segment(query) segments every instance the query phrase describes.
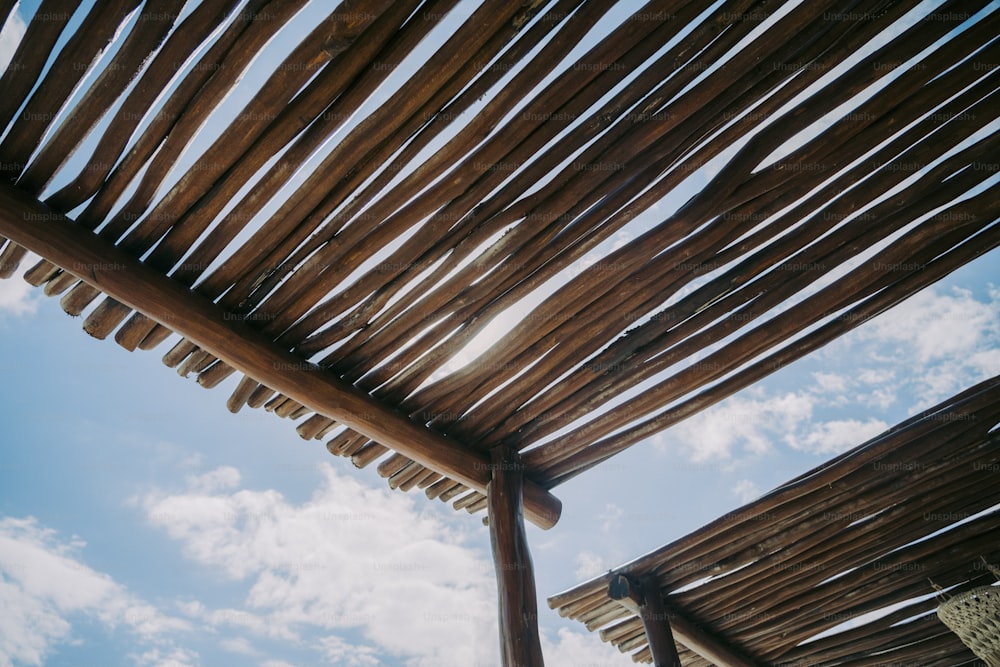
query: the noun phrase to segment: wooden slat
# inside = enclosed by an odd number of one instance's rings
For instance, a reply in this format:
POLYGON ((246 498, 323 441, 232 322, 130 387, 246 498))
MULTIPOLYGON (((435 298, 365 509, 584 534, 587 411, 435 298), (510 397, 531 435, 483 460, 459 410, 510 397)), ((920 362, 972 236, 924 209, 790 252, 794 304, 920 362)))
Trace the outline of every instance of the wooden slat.
MULTIPOLYGON (((623 5, 605 0, 489 1, 426 54, 418 48, 457 0, 415 0, 325 7, 330 19, 294 38, 289 54, 240 114, 204 147, 190 144, 265 44, 283 34, 303 0, 250 0, 236 16, 232 0, 202 2, 171 31, 176 0, 155 0, 162 17, 122 35, 118 54, 78 92, 79 71, 65 68, 78 54, 97 54, 131 3, 100 5, 61 55, 50 53, 66 22, 31 23, 16 66, 3 73, 0 118, 13 121, 0 145, 5 170, 32 197, 47 183, 60 188, 47 202, 61 212, 77 211, 77 227, 93 230, 181 288, 193 286, 237 330, 321 376, 335 376, 354 401, 389 406, 400 422, 386 429, 402 440, 415 428, 429 455, 446 441, 465 462, 481 465, 496 444, 525 451, 529 480, 550 489, 807 354, 1000 244, 998 189, 979 190, 995 173, 1000 140, 986 132, 1000 108, 1000 71, 999 13, 985 0, 947 0, 931 10, 916 2, 831 0, 797 4, 772 21, 776 6, 755 0, 726 0, 708 11, 701 3, 652 0, 590 42, 575 62, 566 57, 623 5), (545 288, 546 298, 476 360, 453 373, 445 366, 474 338, 545 288), (655 219, 651 208, 680 193, 690 175, 746 141, 678 211, 655 219), (650 216, 643 233, 568 279, 567 273, 640 214, 650 216), (63 185, 72 150, 95 145, 87 168, 63 185), (420 56, 416 71, 393 92, 386 85, 396 64, 420 56), (818 133, 769 166, 769 156, 810 126, 818 133), (84 142, 106 107, 119 104, 120 118, 84 142), (900 31, 896 22, 913 9, 934 13, 900 31), (842 63, 877 38, 885 42, 849 68, 842 63), (198 164, 167 183, 189 150, 198 164), (174 82, 175 65, 197 54, 200 59, 174 82), (989 8, 975 25, 965 17, 989 8)), ((917 540, 940 521, 915 522, 924 512, 971 513, 1000 497, 992 488, 970 499, 961 490, 988 477, 972 466, 995 466, 977 423, 951 428, 915 421, 903 429, 928 471, 873 476, 849 456, 811 479, 797 480, 757 509, 782 513, 763 538, 729 520, 671 547, 671 559, 643 561, 665 593, 714 577, 671 597, 713 635, 763 658, 864 664, 888 641, 894 661, 918 656, 939 665, 963 653, 924 624, 873 626, 873 635, 824 641, 813 655, 788 649, 835 624, 810 610, 818 601, 833 614, 862 613, 923 590, 915 572, 874 570, 904 564, 881 553, 884 540, 917 540), (811 559, 839 572, 861 559, 855 575, 831 580, 820 570, 789 577, 784 565, 811 559), (824 513, 864 513, 881 504, 883 513, 859 525, 821 519, 824 513), (906 490, 933 481, 936 487, 916 496, 906 490)), ((295 421, 304 438, 331 436, 327 450, 362 467, 375 464, 393 489, 424 488, 427 495, 473 513, 490 505, 481 484, 426 465, 371 429, 358 431, 247 365, 239 367, 182 331, 163 361, 209 388, 246 371, 227 405, 260 407, 295 421)), ((42 262, 26 275, 99 337, 111 334, 127 349, 150 349, 171 335, 173 323, 152 321, 100 287, 109 276, 42 262)), ((600 591, 583 587, 559 611, 596 629, 615 624, 605 637, 640 660, 654 659, 631 615, 600 591)), ((968 573, 948 560, 969 545, 987 546, 975 534, 958 531, 901 553, 960 586, 968 573)), ((0 239, 0 276, 13 273, 26 248, 0 239)), ((900 465, 899 438, 890 435, 870 447, 885 465, 900 465)), ((977 403, 975 417, 988 422, 996 414, 977 403)), ((681 647, 684 664, 709 664, 681 647)), ((43 0, 50 12, 75 5, 43 0)))
MULTIPOLYGON (((28 96, 41 74, 46 63, 46 58, 30 57, 36 54, 47 54, 51 51, 72 15, 80 4, 78 0, 43 0, 36 13, 48 19, 43 21, 29 21, 24 35, 12 57, 10 66, 6 68, 0 81, 0 87, 5 93, 0 99, 0 127, 6 128, 28 96)), ((22 164, 15 166, 9 173, 20 172, 26 166, 22 164)))
MULTIPOLYGON (((99 143, 93 150, 83 170, 46 200, 47 204, 58 210, 69 211, 84 203, 100 189, 124 151, 129 138, 174 76, 178 65, 189 59, 194 51, 225 19, 238 0, 206 0, 199 4, 171 34, 149 63, 141 77, 118 110, 113 126, 101 136, 99 143)), ((147 136, 157 128, 169 125, 171 111, 169 106, 152 119, 150 127, 143 135, 147 136)))
MULTIPOLYGON (((72 155, 91 130, 115 103, 120 95, 139 74, 146 62, 157 50, 168 34, 185 2, 181 0, 148 0, 143 7, 144 16, 136 22, 116 53, 84 95, 73 107, 55 130, 46 140, 18 181, 19 187, 31 193, 39 193, 56 172, 72 155)), ((106 173, 112 168, 110 163, 89 162, 84 169, 106 173)))
MULTIPOLYGON (((754 534, 738 529, 758 517, 774 518, 779 510, 791 503, 805 513, 815 509, 837 511, 836 506, 826 507, 817 503, 817 497, 826 494, 823 490, 835 484, 850 488, 857 483, 848 481, 852 473, 867 474, 877 470, 874 465, 894 451, 906 452, 907 442, 924 441, 930 444, 940 442, 945 432, 964 426, 982 433, 990 427, 991 420, 971 418, 986 409, 996 409, 1000 388, 1000 378, 992 378, 962 393, 944 404, 928 409, 833 461, 776 489, 753 503, 704 527, 697 535, 673 543, 651 554, 644 560, 635 564, 637 568, 656 567, 658 563, 678 559, 681 576, 675 576, 671 584, 679 587, 711 575, 719 575, 723 570, 718 556, 703 560, 697 555, 724 546, 729 550, 755 544, 754 534)), ((606 588, 606 581, 596 580, 564 594, 550 597, 552 607, 561 607, 592 595, 602 595, 606 588)), ((793 518, 788 527, 798 525, 793 518)), ((901 465, 897 470, 906 471, 901 465)))
MULTIPOLYGON (((157 191, 190 141, 211 113, 239 81, 241 73, 250 65, 257 51, 302 7, 304 0, 250 0, 198 60, 157 112, 141 136, 117 165, 106 182, 78 217, 78 221, 91 229, 102 225, 101 235, 115 242, 131 227, 136 225, 129 235, 136 248, 148 248, 145 239, 165 229, 175 220, 171 217, 147 213, 157 191), (110 217, 111 211, 138 173, 142 174, 137 187, 126 202, 110 217), (267 16, 268 20, 254 20, 254 16, 267 16)), ((198 49, 198 32, 207 26, 193 26, 184 38, 192 49, 198 49)), ((162 62, 161 67, 171 68, 175 63, 162 62)))
POLYGON ((6 179, 15 180, 20 177, 30 158, 55 120, 55 112, 62 107, 84 75, 87 67, 114 38, 118 27, 128 14, 139 4, 139 0, 110 0, 93 5, 80 27, 74 32, 41 82, 31 95, 21 113, 0 145, 0 152, 5 156, 0 165, 0 171, 6 179))
MULTIPOLYGON (((400 453, 484 493, 489 480, 488 461, 463 446, 413 422, 258 335, 251 329, 228 322, 214 304, 192 293, 92 235, 7 185, 0 189, 0 234, 63 266, 86 266, 79 278, 155 320, 199 342, 201 346, 236 369, 262 381, 315 410, 381 442, 391 443, 400 453), (29 215, 46 216, 46 225, 31 224, 29 215), (114 270, 122 265, 127 270, 114 270)), ((538 525, 548 528, 555 524, 559 514, 559 501, 535 484, 525 484, 525 507, 527 516, 538 525)))
POLYGON ((22 261, 26 254, 26 250, 13 243, 0 243, 1 250, 0 251, 0 279, 7 279, 13 276, 17 271, 22 261))
MULTIPOLYGON (((695 533, 618 570, 634 578, 653 578, 663 592, 688 587, 669 598, 682 608, 712 621, 701 628, 753 649, 763 662, 803 666, 818 664, 870 664, 870 660, 925 660, 926 656, 970 656, 955 636, 920 623, 899 623, 936 605, 933 599, 916 601, 932 592, 928 579, 941 586, 969 587, 988 573, 972 569, 981 555, 1000 556, 991 538, 1000 519, 997 509, 959 527, 953 524, 1000 504, 1000 489, 990 489, 991 472, 1000 462, 996 426, 1000 421, 1000 376, 984 382, 912 418, 695 533), (906 606, 881 619, 813 643, 806 640, 843 622, 902 604, 906 606), (694 587, 690 586, 710 574, 713 578, 694 587)), ((608 576, 549 599, 549 605, 595 629, 614 620, 606 605, 608 576)), ((633 650, 642 646, 635 638, 636 615, 602 633, 602 638, 633 650)), ((678 623, 671 623, 677 638, 683 643, 678 623)))

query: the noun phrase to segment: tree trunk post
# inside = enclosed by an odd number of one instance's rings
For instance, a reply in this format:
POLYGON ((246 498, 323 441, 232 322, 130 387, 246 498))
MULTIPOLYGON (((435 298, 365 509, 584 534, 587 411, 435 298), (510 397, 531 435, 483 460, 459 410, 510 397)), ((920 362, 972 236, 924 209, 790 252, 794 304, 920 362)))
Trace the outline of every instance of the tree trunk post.
POLYGON ((532 563, 526 539, 522 508, 523 469, 518 452, 509 447, 501 446, 491 450, 491 480, 488 485, 488 503, 490 534, 497 581, 499 606, 499 629, 503 667, 543 667, 543 661, 539 638, 536 593, 532 563))

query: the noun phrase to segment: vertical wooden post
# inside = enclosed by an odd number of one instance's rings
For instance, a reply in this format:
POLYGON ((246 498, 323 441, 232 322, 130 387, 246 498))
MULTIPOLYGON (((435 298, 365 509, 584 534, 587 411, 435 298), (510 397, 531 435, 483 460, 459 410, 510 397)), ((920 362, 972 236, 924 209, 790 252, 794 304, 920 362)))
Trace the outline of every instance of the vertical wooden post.
POLYGON ((681 664, 663 598, 655 582, 644 582, 640 584, 624 575, 618 575, 609 582, 609 597, 619 601, 625 606, 639 615, 642 620, 646 637, 655 667, 681 667, 681 664))
POLYGON ((655 667, 682 667, 662 596, 657 586, 643 582, 641 588, 643 603, 640 608, 643 625, 653 658, 655 667))
POLYGON ((532 564, 525 534, 522 507, 523 468, 517 451, 505 446, 491 450, 491 479, 487 488, 490 534, 498 588, 499 612, 499 629, 503 667, 543 667, 543 661, 539 638, 536 593, 532 564))

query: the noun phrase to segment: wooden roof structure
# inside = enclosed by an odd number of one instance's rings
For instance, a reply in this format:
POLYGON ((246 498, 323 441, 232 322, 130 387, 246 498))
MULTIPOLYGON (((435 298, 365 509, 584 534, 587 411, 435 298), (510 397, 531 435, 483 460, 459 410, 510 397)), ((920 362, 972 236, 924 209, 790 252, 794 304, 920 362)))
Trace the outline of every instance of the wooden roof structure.
MULTIPOLYGON (((664 597, 679 644, 696 646, 705 634, 740 655, 753 657, 746 663, 797 666, 838 665, 899 665, 950 666, 978 663, 975 655, 935 616, 937 586, 954 594, 996 581, 984 563, 1000 563, 1000 486, 996 482, 1000 461, 1000 375, 914 417, 692 533, 611 572, 548 600, 560 614, 580 621, 639 662, 652 661, 641 616, 614 595, 612 584, 622 577, 642 584, 664 597)), ((684 667, 714 664, 686 647, 679 652, 684 667)))
MULTIPOLYGON (((511 488, 527 519, 547 529, 559 519, 558 485, 811 352, 1000 244, 997 116, 1000 19, 994 3, 951 0, 929 10, 914 1, 773 3, 751 0, 648 2, 640 7, 597 0, 482 0, 463 21, 458 0, 376 0, 335 4, 325 19, 301 29, 306 0, 100 0, 43 0, 0 81, 0 276, 12 276, 30 250, 45 258, 24 274, 95 335, 136 351, 165 346, 164 363, 209 388, 236 377, 228 408, 261 407, 295 421, 301 437, 326 441, 329 452, 375 468, 394 489, 416 489, 471 513, 485 510, 499 470, 517 469, 511 488), (465 366, 454 360, 493 329, 503 332, 465 366)), ((0 2, 0 19, 9 17, 14 1, 0 2)))

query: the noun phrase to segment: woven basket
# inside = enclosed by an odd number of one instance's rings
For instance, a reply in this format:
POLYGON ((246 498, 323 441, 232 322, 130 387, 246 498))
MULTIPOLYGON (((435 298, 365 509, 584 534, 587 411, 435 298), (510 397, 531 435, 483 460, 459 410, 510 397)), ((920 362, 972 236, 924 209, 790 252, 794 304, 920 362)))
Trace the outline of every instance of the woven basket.
POLYGON ((938 607, 937 614, 940 620, 948 627, 979 657, 991 667, 1000 667, 1000 587, 988 586, 981 586, 951 598, 938 607))

